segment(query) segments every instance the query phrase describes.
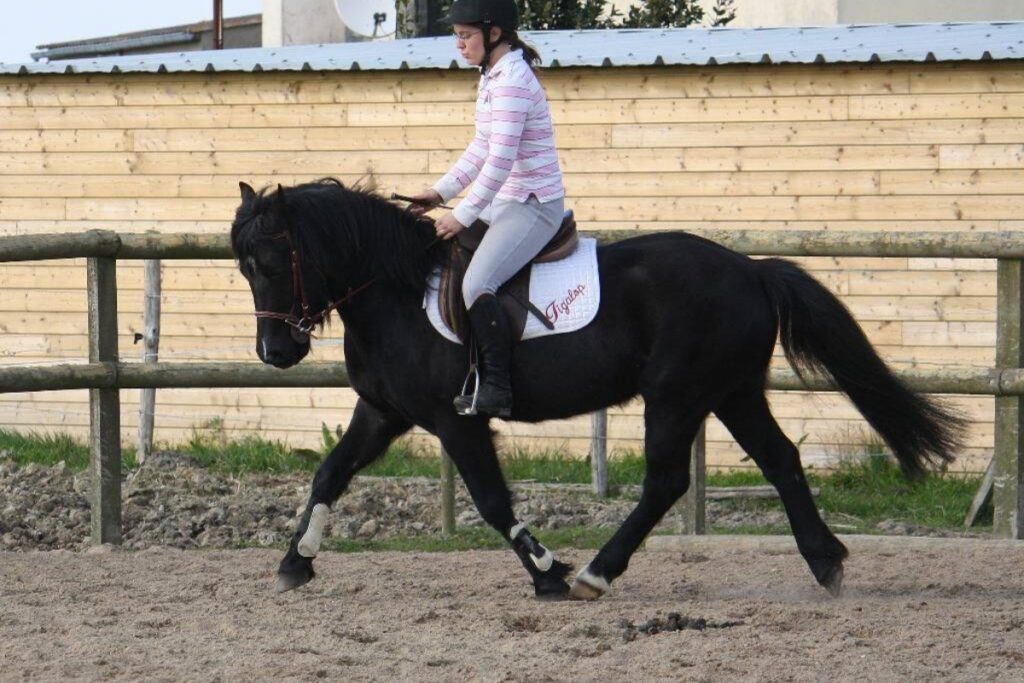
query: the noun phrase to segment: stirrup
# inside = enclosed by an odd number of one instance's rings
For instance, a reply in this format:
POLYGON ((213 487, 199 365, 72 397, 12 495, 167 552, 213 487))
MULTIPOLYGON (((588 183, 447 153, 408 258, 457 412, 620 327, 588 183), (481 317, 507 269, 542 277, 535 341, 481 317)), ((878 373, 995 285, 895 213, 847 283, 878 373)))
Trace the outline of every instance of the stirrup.
POLYGON ((477 364, 472 362, 459 394, 453 401, 457 414, 464 416, 474 416, 478 414, 477 407, 477 402, 480 386, 480 373, 477 364), (469 387, 472 379, 472 393, 468 393, 469 387))
POLYGON ((462 416, 474 416, 478 414, 477 403, 481 382, 478 350, 475 338, 470 338, 469 343, 469 368, 460 391, 453 401, 456 413, 462 416), (472 382, 472 393, 468 391, 472 382))

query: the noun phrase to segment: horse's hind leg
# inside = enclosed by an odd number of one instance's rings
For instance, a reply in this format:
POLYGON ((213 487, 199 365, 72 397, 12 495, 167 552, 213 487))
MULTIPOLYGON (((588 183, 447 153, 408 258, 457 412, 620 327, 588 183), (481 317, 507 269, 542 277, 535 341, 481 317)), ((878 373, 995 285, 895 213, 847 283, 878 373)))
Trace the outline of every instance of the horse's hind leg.
POLYGON ((277 588, 279 592, 294 589, 310 581, 315 575, 312 565, 313 559, 317 554, 330 507, 344 491, 355 474, 383 454, 392 440, 409 429, 410 423, 390 413, 380 410, 361 398, 357 403, 348 429, 317 470, 312 483, 310 498, 287 551, 279 566, 277 588))
POLYGON ((551 552, 537 541, 524 525, 515 518, 509 492, 498 462, 488 421, 482 418, 455 417, 452 412, 452 419, 438 425, 438 434, 446 451, 458 470, 482 518, 509 542, 513 550, 533 580, 536 596, 540 598, 561 598, 568 593, 569 588, 565 578, 571 569, 570 565, 555 560, 551 552))
POLYGON ((821 518, 815 505, 800 462, 798 449, 783 433, 771 413, 765 395, 763 385, 759 383, 735 392, 714 412, 778 491, 791 525, 798 547, 818 582, 835 597, 840 593, 843 575, 843 560, 847 555, 847 549, 832 533, 821 518))
POLYGON ((619 576, 626 570, 630 558, 648 534, 677 500, 685 493, 690 483, 689 468, 691 444, 707 411, 693 407, 681 408, 679 404, 648 400, 645 409, 645 447, 646 469, 641 496, 636 506, 613 536, 601 549, 592 561, 577 577, 571 589, 571 596, 578 599, 596 599, 609 590, 610 582, 619 576))

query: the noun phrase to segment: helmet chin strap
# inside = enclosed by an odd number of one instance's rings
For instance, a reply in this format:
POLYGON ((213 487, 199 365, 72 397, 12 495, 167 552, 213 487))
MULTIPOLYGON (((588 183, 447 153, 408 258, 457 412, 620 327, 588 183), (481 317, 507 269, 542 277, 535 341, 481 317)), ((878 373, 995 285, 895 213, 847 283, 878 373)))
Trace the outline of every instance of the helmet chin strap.
POLYGON ((484 49, 484 54, 480 69, 481 74, 485 73, 489 69, 491 53, 500 43, 504 35, 503 29, 497 41, 492 43, 490 39, 490 35, 493 24, 488 22, 481 24, 484 49))

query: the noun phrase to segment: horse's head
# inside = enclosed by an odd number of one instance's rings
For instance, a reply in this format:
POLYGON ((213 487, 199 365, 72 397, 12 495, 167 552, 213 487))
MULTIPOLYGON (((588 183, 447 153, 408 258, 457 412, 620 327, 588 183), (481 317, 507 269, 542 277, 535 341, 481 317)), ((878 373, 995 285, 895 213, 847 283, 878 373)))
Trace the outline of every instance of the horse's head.
POLYGON ((258 192, 241 182, 241 199, 231 231, 232 250, 252 290, 257 318, 257 352, 262 361, 284 369, 296 364, 309 353, 309 329, 324 324, 333 308, 343 313, 370 295, 359 294, 372 285, 373 290, 403 291, 410 301, 421 302, 428 275, 447 253, 446 245, 437 244, 432 223, 390 204, 372 190, 358 186, 346 187, 334 177, 269 192, 265 189, 258 192))
POLYGON ((252 291, 257 319, 256 351, 261 361, 279 368, 291 367, 301 361, 310 351, 309 328, 301 323, 303 275, 293 261, 294 239, 289 222, 284 190, 280 186, 276 192, 265 196, 265 190, 258 193, 243 181, 240 185, 241 199, 231 231, 231 244, 237 262, 252 291))

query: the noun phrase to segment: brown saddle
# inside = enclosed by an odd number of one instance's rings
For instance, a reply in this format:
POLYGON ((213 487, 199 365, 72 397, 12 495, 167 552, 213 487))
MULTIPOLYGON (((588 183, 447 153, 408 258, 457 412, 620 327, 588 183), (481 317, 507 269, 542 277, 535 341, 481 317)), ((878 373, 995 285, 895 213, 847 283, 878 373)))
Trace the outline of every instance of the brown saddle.
MULTIPOLYGON (((531 304, 529 300, 530 275, 532 264, 558 261, 571 255, 579 244, 575 219, 571 210, 565 212, 560 228, 554 236, 535 258, 498 289, 497 297, 508 318, 515 340, 521 339, 526 326, 527 314, 532 312, 548 329, 553 329, 553 324, 544 313, 531 304)), ((489 226, 478 219, 474 224, 459 232, 451 243, 449 257, 441 272, 438 301, 439 310, 442 320, 464 343, 467 339, 469 329, 466 310, 462 294, 462 282, 471 258, 489 226)))

